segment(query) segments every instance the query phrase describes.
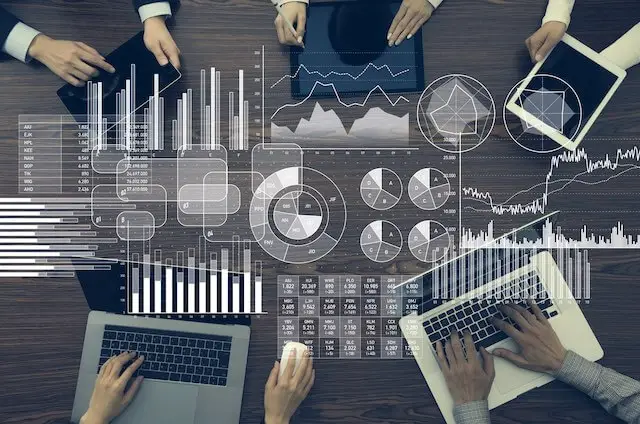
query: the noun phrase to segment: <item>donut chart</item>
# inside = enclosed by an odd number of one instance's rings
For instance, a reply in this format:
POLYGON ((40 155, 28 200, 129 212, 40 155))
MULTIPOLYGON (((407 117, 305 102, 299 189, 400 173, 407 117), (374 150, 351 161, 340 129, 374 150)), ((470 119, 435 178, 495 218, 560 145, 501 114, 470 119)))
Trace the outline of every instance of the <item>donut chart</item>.
POLYGON ((434 168, 425 168, 416 172, 410 180, 409 187, 409 197, 416 206, 424 210, 436 210, 443 206, 447 201, 450 195, 451 191, 450 183, 447 177, 440 171, 434 168))
POLYGON ((256 189, 250 206, 249 219, 253 235, 263 250, 273 257, 281 261, 293 264, 302 264, 315 261, 325 256, 337 245, 345 230, 347 213, 344 199, 338 187, 324 174, 314 169, 305 167, 290 167, 278 171, 268 176, 256 189))
POLYGON ((378 220, 367 225, 361 234, 360 245, 363 252, 370 260, 380 263, 391 261, 396 257, 402 248, 402 236, 400 231, 396 225, 388 221, 378 220))
POLYGON ((393 170, 386 168, 377 168, 368 172, 362 180, 360 186, 360 193, 364 202, 373 209, 381 211, 390 209, 396 205, 401 198, 403 189, 401 180, 397 174, 393 170))
POLYGON ((418 260, 429 263, 436 262, 443 258, 449 250, 451 241, 449 233, 443 225, 436 221, 430 220, 425 220, 414 226, 410 232, 408 242, 410 251, 418 260))

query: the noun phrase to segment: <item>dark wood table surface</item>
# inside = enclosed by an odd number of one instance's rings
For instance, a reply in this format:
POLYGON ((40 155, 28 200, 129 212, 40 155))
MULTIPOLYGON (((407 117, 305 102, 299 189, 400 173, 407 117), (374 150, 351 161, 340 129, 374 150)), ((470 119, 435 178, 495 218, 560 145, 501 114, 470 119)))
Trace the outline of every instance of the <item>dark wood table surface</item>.
MULTIPOLYGON (((43 423, 64 422, 71 412, 88 308, 79 285, 74 279, 20 279, 0 281, 0 423, 43 423)), ((424 28, 426 82, 448 73, 466 73, 482 80, 494 94, 497 106, 503 104, 508 88, 520 78, 526 59, 523 40, 538 27, 547 1, 517 0, 488 2, 481 0, 446 0, 424 28)), ((310 396, 302 405, 294 422, 321 423, 395 423, 442 422, 441 415, 414 361, 343 361, 316 361, 317 382, 310 396)), ((198 87, 199 69, 214 65, 227 71, 253 65, 251 54, 241 55, 237 51, 248 52, 264 44, 268 52, 280 52, 273 28, 274 11, 267 0, 184 0, 171 30, 182 51, 185 74, 180 87, 198 87)), ((583 309, 606 353, 601 363, 640 379, 639 290, 640 251, 597 250, 592 252, 592 302, 583 309)), ((139 21, 127 0, 38 0, 5 1, 1 3, 36 28, 55 37, 82 40, 107 53, 141 29, 139 21)), ((62 83, 42 66, 27 66, 9 59, 0 61, 0 194, 9 197, 17 193, 17 118, 19 114, 60 114, 67 113, 54 92, 62 83)), ((493 422, 500 423, 598 423, 617 422, 585 395, 556 381, 492 411, 493 422)), ((640 9, 636 0, 579 0, 572 17, 571 33, 599 51, 640 20, 640 9)), ((262 411, 263 385, 276 356, 276 313, 253 321, 241 423, 259 422, 262 411)), ((634 69, 597 123, 600 133, 637 137, 640 130, 640 69, 634 69)), ((267 279, 265 309, 276 312, 275 285, 267 279)), ((265 272, 272 280, 279 271, 310 273, 314 268, 275 266, 265 272)), ((273 70, 275 76, 288 66, 286 56, 280 55, 280 69, 273 70)), ((349 266, 349 255, 340 260, 349 266)))

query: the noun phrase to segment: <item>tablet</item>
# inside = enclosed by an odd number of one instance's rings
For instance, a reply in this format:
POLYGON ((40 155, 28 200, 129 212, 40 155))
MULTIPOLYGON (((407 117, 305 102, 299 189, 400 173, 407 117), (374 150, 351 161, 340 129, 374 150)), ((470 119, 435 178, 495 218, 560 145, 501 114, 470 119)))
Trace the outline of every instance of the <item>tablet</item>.
POLYGON ((596 52, 569 35, 566 34, 544 60, 536 64, 528 75, 513 92, 506 104, 506 108, 522 120, 523 128, 530 134, 541 134, 571 151, 576 149, 626 75, 625 71, 607 60, 596 52))
POLYGON ((394 47, 388 47, 386 38, 388 30, 401 2, 384 0, 358 0, 354 1, 330 2, 312 1, 308 7, 305 40, 305 48, 292 47, 290 56, 291 72, 291 88, 293 97, 318 97, 334 95, 334 90, 342 95, 367 93, 378 85, 386 92, 407 92, 422 91, 424 87, 424 73, 422 36, 421 30, 411 38, 394 47))
MULTIPOLYGON (((165 66, 160 66, 155 57, 146 47, 143 40, 143 33, 142 31, 120 46, 106 57, 106 61, 112 65, 117 70, 113 75, 101 69, 100 75, 92 79, 93 83, 102 82, 103 90, 103 116, 116 115, 116 93, 125 88, 126 80, 131 78, 132 65, 135 65, 135 94, 136 104, 133 112, 147 103, 150 96, 153 96, 154 73, 159 75, 159 92, 161 92, 181 78, 181 73, 169 63, 165 66)), ((70 84, 66 84, 57 91, 59 97, 69 111, 78 122, 86 121, 88 96, 86 86, 76 87, 70 84)))

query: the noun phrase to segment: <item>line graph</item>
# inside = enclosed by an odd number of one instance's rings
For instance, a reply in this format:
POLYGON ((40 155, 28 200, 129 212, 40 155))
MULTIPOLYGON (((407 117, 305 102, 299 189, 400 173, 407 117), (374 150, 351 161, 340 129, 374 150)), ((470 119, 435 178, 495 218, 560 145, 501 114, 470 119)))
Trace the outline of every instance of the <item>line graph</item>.
POLYGON ((296 72, 291 75, 285 75, 269 87, 272 89, 285 80, 289 79, 289 80, 297 78, 301 71, 305 72, 309 75, 316 75, 324 79, 334 76, 347 77, 355 81, 361 78, 368 71, 373 68, 377 71, 386 70, 392 78, 396 78, 401 75, 408 73, 411 69, 405 69, 396 73, 393 72, 388 65, 382 65, 380 66, 370 63, 358 74, 354 75, 348 72, 341 72, 331 71, 325 74, 324 74, 319 71, 310 71, 303 63, 297 68, 296 72))
POLYGON ((620 176, 630 171, 640 169, 640 165, 629 163, 620 163, 625 160, 640 161, 640 149, 637 145, 629 149, 617 149, 615 155, 606 154, 604 158, 592 160, 587 152, 582 148, 573 152, 567 151, 551 157, 549 169, 544 181, 517 192, 512 195, 503 202, 498 203, 494 201, 493 195, 489 191, 484 192, 474 187, 463 187, 462 192, 465 200, 471 200, 484 205, 479 208, 468 206, 464 208, 480 212, 491 212, 497 215, 544 214, 547 209, 550 196, 563 190, 571 184, 576 183, 592 186, 602 184, 620 176), (579 164, 584 163, 584 169, 571 178, 563 178, 552 180, 556 172, 565 164, 579 164), (581 177, 588 174, 592 174, 600 170, 618 171, 613 174, 601 179, 593 181, 582 180, 581 177), (513 202, 517 197, 531 192, 542 187, 542 195, 526 203, 513 202))
POLYGON ((271 116, 272 121, 280 111, 285 109, 297 107, 302 105, 313 96, 313 92, 315 88, 320 86, 324 87, 328 87, 332 89, 336 99, 343 107, 349 108, 357 106, 362 107, 366 106, 371 96, 378 90, 386 99, 391 106, 395 106, 402 101, 409 103, 408 99, 402 95, 397 97, 395 101, 390 98, 380 85, 377 85, 369 91, 365 98, 362 102, 357 102, 347 103, 342 100, 338 91, 333 83, 323 83, 319 81, 316 81, 309 95, 302 100, 296 103, 281 105, 271 116))

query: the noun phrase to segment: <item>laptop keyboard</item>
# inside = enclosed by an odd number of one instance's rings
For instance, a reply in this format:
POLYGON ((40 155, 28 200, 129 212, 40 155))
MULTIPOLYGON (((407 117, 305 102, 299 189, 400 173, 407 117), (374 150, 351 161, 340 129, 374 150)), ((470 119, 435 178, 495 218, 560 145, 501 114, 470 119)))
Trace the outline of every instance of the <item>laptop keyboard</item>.
POLYGON ((514 322, 496 307, 501 303, 516 303, 533 313, 527 302, 529 298, 536 302, 547 319, 558 314, 557 310, 549 311, 553 304, 546 291, 540 282, 537 274, 533 271, 529 273, 490 290, 477 297, 469 299, 442 313, 423 322, 424 329, 433 345, 440 340, 443 344, 450 338, 450 330, 456 329, 461 333, 465 330, 469 330, 476 347, 482 346, 486 348, 509 337, 490 323, 490 318, 495 317, 506 321, 515 326, 514 322))
POLYGON ((231 350, 232 337, 160 330, 123 326, 105 325, 99 364, 99 368, 111 357, 126 351, 132 351, 144 356, 145 360, 136 373, 146 378, 169 381, 175 381, 222 386, 226 386, 231 350))

